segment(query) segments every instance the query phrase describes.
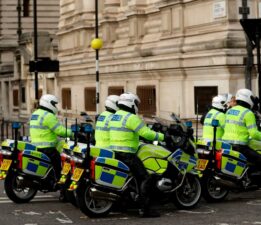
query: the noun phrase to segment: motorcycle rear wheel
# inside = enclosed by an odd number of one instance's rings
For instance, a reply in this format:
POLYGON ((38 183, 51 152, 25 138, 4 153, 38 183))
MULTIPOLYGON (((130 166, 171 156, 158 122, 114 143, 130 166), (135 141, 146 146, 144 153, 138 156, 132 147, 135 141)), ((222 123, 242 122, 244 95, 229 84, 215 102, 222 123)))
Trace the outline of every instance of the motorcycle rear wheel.
POLYGON ((173 202, 178 209, 189 209, 193 208, 197 205, 200 200, 201 196, 201 185, 198 177, 194 175, 188 174, 187 174, 182 186, 175 191, 172 196, 173 200, 173 202))
POLYGON ((16 203, 27 203, 33 199, 37 192, 37 189, 29 187, 19 187, 18 183, 17 183, 19 175, 13 172, 10 172, 7 176, 4 183, 4 186, 6 194, 9 198, 11 200, 16 203))
POLYGON ((93 199, 90 195, 90 186, 87 184, 83 184, 85 185, 81 185, 77 190, 77 196, 80 210, 86 215, 91 218, 97 218, 107 216, 110 212, 112 210, 113 202, 108 200, 97 199, 93 199))
POLYGON ((211 176, 204 176, 202 179, 202 195, 207 202, 211 203, 220 202, 224 200, 225 199, 229 192, 230 191, 226 189, 216 183, 214 177, 210 175, 211 176))

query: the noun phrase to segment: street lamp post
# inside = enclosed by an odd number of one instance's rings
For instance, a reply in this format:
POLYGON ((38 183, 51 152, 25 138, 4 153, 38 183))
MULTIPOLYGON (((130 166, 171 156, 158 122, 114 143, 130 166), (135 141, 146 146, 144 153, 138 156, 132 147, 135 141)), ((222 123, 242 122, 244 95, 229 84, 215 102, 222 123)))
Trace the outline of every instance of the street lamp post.
MULTIPOLYGON (((34 9, 33 7, 34 15, 34 59, 35 63, 37 63, 38 57, 38 51, 37 46, 38 48, 37 33, 37 5, 36 0, 34 0, 34 9)), ((35 104, 38 105, 38 98, 39 100, 38 91, 38 74, 37 67, 35 67, 35 72, 34 70, 35 78, 35 104)))
MULTIPOLYGON (((253 61, 253 50, 251 44, 246 34, 245 36, 246 40, 246 44, 247 56, 245 59, 246 64, 245 69, 245 87, 251 90, 251 79, 252 75, 253 61)), ((242 0, 242 7, 239 7, 239 12, 242 16, 242 19, 247 19, 250 12, 249 8, 247 4, 247 0, 242 0)))
POLYGON ((100 88, 99 77, 99 51, 102 46, 103 42, 102 41, 99 37, 98 17, 98 0, 95 0, 95 39, 93 39, 91 43, 91 47, 95 50, 96 54, 96 113, 98 116, 99 112, 99 92, 100 88))

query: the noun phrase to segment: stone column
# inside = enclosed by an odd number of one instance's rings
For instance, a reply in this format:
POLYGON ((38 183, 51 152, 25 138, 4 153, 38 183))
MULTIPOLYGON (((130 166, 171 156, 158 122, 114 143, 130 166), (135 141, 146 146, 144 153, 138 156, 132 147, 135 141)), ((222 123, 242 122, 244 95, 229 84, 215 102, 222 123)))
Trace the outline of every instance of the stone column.
POLYGON ((116 18, 118 14, 118 10, 120 7, 120 0, 105 0, 104 4, 103 17, 107 19, 111 19, 116 18))

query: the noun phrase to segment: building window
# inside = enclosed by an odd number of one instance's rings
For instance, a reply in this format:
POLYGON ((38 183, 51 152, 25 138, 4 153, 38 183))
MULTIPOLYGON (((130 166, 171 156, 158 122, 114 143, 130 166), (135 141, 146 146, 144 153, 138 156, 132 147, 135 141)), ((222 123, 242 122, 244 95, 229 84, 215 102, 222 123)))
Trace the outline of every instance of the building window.
POLYGON ((108 95, 120 95, 124 92, 124 88, 121 86, 116 86, 112 87, 109 87, 108 90, 108 95))
POLYGON ((62 91, 62 109, 70 110, 71 108, 71 89, 69 88, 63 88, 62 91))
POLYGON ((29 17, 30 15, 30 0, 23 0, 23 16, 25 17, 29 17))
POLYGON ((137 94, 139 97, 141 101, 141 103, 139 107, 139 113, 145 115, 155 115, 156 113, 156 90, 155 86, 138 86, 137 89, 137 94))
POLYGON ((208 112, 208 108, 211 106, 212 98, 217 95, 218 91, 218 87, 216 86, 206 86, 202 87, 194 87, 194 102, 195 102, 194 106, 195 114, 204 114, 207 110, 208 112), (198 107, 198 111, 197 109, 198 107))
POLYGON ((19 101, 18 97, 19 99, 18 90, 16 89, 14 90, 13 91, 13 105, 14 107, 18 107, 19 105, 19 101))
POLYGON ((96 111, 96 88, 90 87, 86 88, 85 87, 84 92, 85 106, 85 110, 88 111, 96 111))
POLYGON ((23 87, 21 89, 21 101, 22 103, 26 103, 26 89, 27 88, 23 87))
POLYGON ((39 99, 40 99, 43 93, 43 90, 42 89, 38 89, 38 95, 39 99))

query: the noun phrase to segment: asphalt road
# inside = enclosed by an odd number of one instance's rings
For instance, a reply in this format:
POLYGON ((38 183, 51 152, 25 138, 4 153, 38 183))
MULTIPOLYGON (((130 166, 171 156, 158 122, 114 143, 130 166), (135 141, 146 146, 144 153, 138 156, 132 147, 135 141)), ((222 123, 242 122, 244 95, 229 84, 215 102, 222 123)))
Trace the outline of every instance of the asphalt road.
POLYGON ((174 206, 170 204, 158 207, 161 213, 161 218, 140 218, 135 210, 129 210, 123 213, 119 212, 113 212, 108 217, 99 219, 90 219, 69 203, 61 203, 58 199, 58 193, 49 193, 45 194, 39 193, 32 202, 25 204, 16 204, 11 202, 4 193, 3 181, 0 181, 0 225, 59 225, 63 224, 96 225, 135 225, 139 224, 146 225, 173 224, 178 225, 247 225, 251 224, 256 225, 261 225, 261 190, 253 192, 234 194, 230 194, 226 200, 220 203, 211 204, 207 203, 203 200, 201 200, 197 208, 193 210, 177 210, 174 206))

